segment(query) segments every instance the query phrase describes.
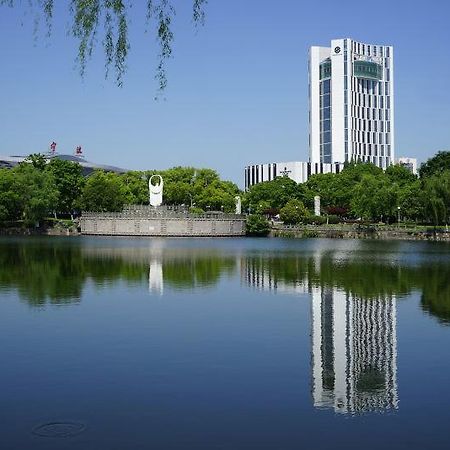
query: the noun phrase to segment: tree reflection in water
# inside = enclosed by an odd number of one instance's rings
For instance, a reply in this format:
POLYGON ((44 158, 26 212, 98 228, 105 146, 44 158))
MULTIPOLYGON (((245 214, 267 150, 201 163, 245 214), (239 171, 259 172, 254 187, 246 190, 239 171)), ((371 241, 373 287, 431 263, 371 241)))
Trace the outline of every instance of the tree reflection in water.
POLYGON ((420 292, 422 309, 445 324, 450 324, 450 266, 447 260, 432 259, 421 263, 378 258, 375 253, 362 258, 330 250, 303 253, 291 251, 278 251, 274 252, 229 250, 225 253, 219 248, 197 248, 165 246, 164 241, 151 240, 144 244, 129 246, 110 244, 114 241, 92 241, 65 239, 2 239, 0 243, 0 290, 13 290, 31 306, 76 304, 82 299, 84 286, 89 282, 100 288, 122 282, 136 286, 147 286, 150 294, 162 295, 166 288, 178 290, 196 290, 214 287, 224 277, 240 276, 241 283, 256 289, 306 295, 311 299, 312 371, 312 393, 314 406, 321 408, 332 408, 335 412, 350 413, 392 410, 398 408, 397 375, 396 306, 398 299, 415 291, 420 292))

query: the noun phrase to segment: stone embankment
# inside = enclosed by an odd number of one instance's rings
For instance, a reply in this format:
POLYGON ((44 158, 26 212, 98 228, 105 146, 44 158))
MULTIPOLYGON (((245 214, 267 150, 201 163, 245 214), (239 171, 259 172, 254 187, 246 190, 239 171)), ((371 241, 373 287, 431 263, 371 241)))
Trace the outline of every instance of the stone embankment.
POLYGON ((316 226, 312 225, 290 226, 277 224, 272 226, 270 236, 276 237, 313 238, 311 237, 328 238, 355 239, 405 240, 443 241, 450 242, 450 230, 442 229, 434 229, 391 227, 363 226, 359 225, 339 225, 316 226))
POLYGON ((236 237, 245 235, 245 216, 226 214, 207 214, 200 216, 165 211, 163 214, 153 213, 143 209, 138 209, 134 211, 126 211, 118 213, 83 213, 80 221, 81 233, 85 235, 104 235, 135 236, 210 237, 236 237))

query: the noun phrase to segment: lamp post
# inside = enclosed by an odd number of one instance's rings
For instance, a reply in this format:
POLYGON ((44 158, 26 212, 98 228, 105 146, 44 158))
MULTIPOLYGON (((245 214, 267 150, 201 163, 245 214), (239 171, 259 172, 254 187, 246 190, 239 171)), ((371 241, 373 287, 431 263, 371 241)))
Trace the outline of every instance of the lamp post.
POLYGON ((400 226, 400 208, 401 210, 400 206, 397 206, 398 218, 398 229, 400 226))

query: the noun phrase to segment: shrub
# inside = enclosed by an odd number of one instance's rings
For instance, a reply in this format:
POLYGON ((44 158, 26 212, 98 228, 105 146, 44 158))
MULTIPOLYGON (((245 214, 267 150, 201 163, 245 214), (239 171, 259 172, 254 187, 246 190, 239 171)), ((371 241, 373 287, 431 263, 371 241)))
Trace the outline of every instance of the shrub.
POLYGON ((336 215, 328 215, 328 223, 331 224, 338 224, 340 222, 340 218, 336 215))
POLYGON ((270 231, 270 226, 268 221, 264 217, 260 215, 255 214, 247 216, 246 225, 246 232, 248 236, 267 236, 270 231))
POLYGON ((309 212, 301 201, 296 199, 291 199, 280 211, 280 219, 286 224, 297 224, 304 221, 309 216, 309 212))
POLYGON ((306 218, 305 223, 310 224, 317 225, 321 225, 326 223, 326 217, 322 216, 311 216, 306 218))

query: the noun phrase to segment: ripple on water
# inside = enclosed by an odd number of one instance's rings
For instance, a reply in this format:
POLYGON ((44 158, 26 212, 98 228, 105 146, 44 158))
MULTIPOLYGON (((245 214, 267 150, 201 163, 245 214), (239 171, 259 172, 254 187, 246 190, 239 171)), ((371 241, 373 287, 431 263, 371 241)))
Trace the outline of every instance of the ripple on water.
POLYGON ((86 424, 80 422, 68 421, 55 421, 38 425, 32 429, 32 434, 42 437, 48 437, 65 438, 75 436, 83 432, 86 428, 86 424))

